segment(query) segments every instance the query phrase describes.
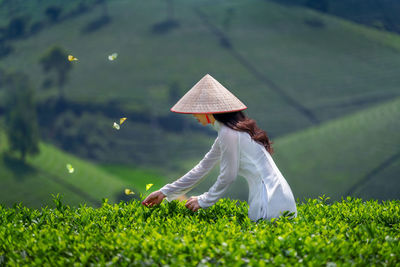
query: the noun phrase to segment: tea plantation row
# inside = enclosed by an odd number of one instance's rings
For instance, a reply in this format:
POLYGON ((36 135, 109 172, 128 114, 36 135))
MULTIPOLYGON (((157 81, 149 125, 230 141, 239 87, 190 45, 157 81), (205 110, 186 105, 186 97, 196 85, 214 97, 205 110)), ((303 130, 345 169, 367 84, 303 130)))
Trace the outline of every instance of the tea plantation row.
POLYGON ((380 265, 395 266, 400 264, 400 200, 381 202, 373 201, 364 202, 360 199, 348 198, 328 205, 328 198, 310 199, 298 204, 298 214, 296 218, 283 217, 269 221, 252 222, 247 216, 248 206, 246 202, 239 202, 223 199, 210 208, 194 213, 184 207, 184 203, 176 201, 164 202, 159 206, 147 209, 137 200, 110 205, 105 198, 101 207, 96 209, 85 206, 74 208, 62 204, 60 197, 54 197, 55 208, 30 209, 20 204, 10 208, 0 206, 0 266, 107 266, 111 265, 120 266, 244 266, 284 265, 291 266, 351 266, 380 265))

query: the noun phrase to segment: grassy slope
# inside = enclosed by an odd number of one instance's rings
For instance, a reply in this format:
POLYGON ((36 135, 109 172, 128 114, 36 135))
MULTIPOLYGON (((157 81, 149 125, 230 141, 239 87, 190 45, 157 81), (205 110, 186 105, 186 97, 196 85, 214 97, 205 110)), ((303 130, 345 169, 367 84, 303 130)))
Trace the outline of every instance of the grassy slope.
POLYGON ((278 166, 288 181, 297 197, 312 197, 325 194, 336 199, 345 194, 351 187, 367 177, 368 182, 362 183, 352 193, 365 198, 372 197, 382 199, 399 198, 399 182, 398 177, 400 162, 399 157, 394 157, 399 154, 400 126, 398 119, 400 115, 400 97, 388 102, 348 116, 329 122, 318 127, 313 127, 305 130, 276 140, 275 146, 276 152, 275 159, 278 166), (374 171, 380 169, 380 166, 386 166, 380 171, 374 171), (390 163, 384 163, 391 159, 390 163))
POLYGON ((175 17, 180 23, 180 27, 165 34, 153 34, 150 27, 166 18, 165 1, 144 2, 130 1, 108 1, 108 11, 112 21, 108 26, 90 34, 82 34, 82 28, 101 14, 100 7, 87 14, 54 26, 29 39, 16 43, 15 54, 2 60, 1 66, 28 70, 35 77, 43 77, 37 58, 52 44, 59 44, 81 60, 75 64, 66 89, 69 98, 79 101, 103 101, 114 99, 121 101, 126 108, 148 110, 156 114, 164 114, 169 111, 170 104, 167 99, 169 82, 176 80, 181 83, 183 93, 207 72, 211 74, 249 105, 249 113, 270 129, 274 136, 310 126, 310 122, 261 81, 256 78, 226 49, 220 46, 218 38, 210 31, 194 11, 196 7, 208 15, 211 23, 225 31, 234 48, 257 69, 297 101, 313 111, 320 120, 325 120, 358 110, 364 106, 351 102, 372 97, 380 99, 396 94, 400 79, 395 69, 400 67, 400 37, 359 26, 334 17, 324 15, 302 8, 289 8, 266 1, 245 1, 176 1, 175 17), (306 24, 305 20, 321 20, 325 27, 312 27, 306 24), (230 27, 225 29, 223 25, 229 9, 233 10, 230 27), (115 62, 109 63, 106 56, 115 50, 120 56, 115 62))
MULTIPOLYGON (((130 179, 121 179, 118 172, 107 172, 93 164, 61 151, 53 146, 45 144, 40 144, 40 155, 28 159, 27 164, 22 164, 0 152, 0 202, 9 205, 21 201, 28 206, 35 207, 51 204, 51 194, 63 193, 65 202, 72 205, 77 205, 85 202, 91 205, 95 205, 100 203, 102 198, 109 198, 113 203, 123 196, 123 190, 126 188, 136 189, 136 181, 143 177, 132 171, 130 179), (68 174, 66 167, 66 163, 70 163, 75 169, 74 173, 68 174)), ((155 173, 150 171, 140 170, 142 175, 147 176, 155 173)), ((5 139, 3 135, 1 142, 3 152, 5 148, 5 139)), ((143 191, 142 187, 138 186, 138 190, 143 191)))
POLYGON ((361 185, 355 190, 355 194, 365 199, 371 198, 378 199, 398 199, 400 198, 398 190, 399 186, 400 161, 400 160, 398 159, 393 162, 387 167, 378 175, 372 175, 371 179, 361 185))

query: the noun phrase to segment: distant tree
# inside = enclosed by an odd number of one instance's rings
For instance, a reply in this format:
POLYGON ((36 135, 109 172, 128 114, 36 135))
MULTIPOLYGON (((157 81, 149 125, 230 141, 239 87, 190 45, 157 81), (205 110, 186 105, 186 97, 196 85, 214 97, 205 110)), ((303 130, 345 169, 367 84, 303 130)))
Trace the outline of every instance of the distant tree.
POLYGON ((152 26, 152 32, 155 33, 160 34, 164 34, 169 32, 175 28, 178 28, 180 25, 179 21, 175 19, 175 11, 174 13, 175 7, 174 0, 166 0, 166 17, 163 21, 156 23, 152 26))
POLYGON ((67 60, 68 55, 66 51, 62 48, 58 46, 53 46, 44 53, 40 59, 40 63, 45 73, 55 72, 57 79, 57 83, 59 90, 59 95, 60 99, 64 99, 64 86, 67 80, 68 74, 72 67, 72 64, 67 60))
POLYGON ((11 39, 15 39, 20 38, 24 36, 26 32, 28 24, 28 18, 26 17, 21 17, 16 17, 10 20, 6 30, 6 38, 11 39))
POLYGON ((1 40, 0 41, 0 58, 4 57, 8 55, 12 52, 13 49, 11 45, 7 44, 5 41, 1 40))
POLYGON ((102 13, 101 15, 90 22, 82 29, 82 33, 90 33, 98 30, 106 26, 111 22, 111 18, 109 15, 108 9, 108 5, 106 0, 98 0, 94 3, 102 6, 102 13))
POLYGON ((61 8, 57 6, 50 6, 45 9, 45 14, 49 19, 52 22, 57 22, 59 19, 62 12, 62 8, 61 8))
POLYGON ((7 138, 9 141, 9 147, 11 151, 20 152, 20 159, 24 162, 27 155, 36 155, 39 151, 39 136, 36 109, 34 101, 34 92, 27 76, 22 73, 11 73, 13 74, 8 74, 5 80, 6 94, 7 98, 6 103, 5 121, 4 124, 6 131, 7 138))

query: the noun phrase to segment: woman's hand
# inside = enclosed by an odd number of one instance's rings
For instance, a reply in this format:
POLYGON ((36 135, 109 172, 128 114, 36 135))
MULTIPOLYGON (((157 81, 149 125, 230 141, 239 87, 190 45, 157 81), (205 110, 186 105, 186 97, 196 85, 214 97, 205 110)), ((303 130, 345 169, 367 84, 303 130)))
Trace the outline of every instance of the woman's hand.
POLYGON ((146 198, 142 203, 144 205, 148 207, 153 207, 151 206, 160 204, 165 197, 165 196, 162 192, 158 190, 158 191, 153 192, 148 196, 146 198))
POLYGON ((186 207, 191 210, 195 212, 201 208, 198 202, 198 200, 197 196, 193 197, 190 197, 187 201, 185 205, 185 207, 186 207))

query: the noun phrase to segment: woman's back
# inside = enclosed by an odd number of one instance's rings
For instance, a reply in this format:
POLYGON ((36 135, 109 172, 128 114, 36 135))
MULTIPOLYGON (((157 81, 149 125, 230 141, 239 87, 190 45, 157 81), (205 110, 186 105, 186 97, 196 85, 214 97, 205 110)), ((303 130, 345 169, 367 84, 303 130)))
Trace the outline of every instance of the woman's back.
MULTIPOLYGON (((265 147, 252 139, 248 133, 234 130, 222 124, 220 131, 219 136, 230 135, 237 135, 237 143, 232 143, 228 145, 238 146, 239 159, 238 174, 247 180, 249 187, 249 216, 252 220, 256 220, 260 218, 268 219, 279 216, 281 212, 288 211, 296 213, 296 204, 291 189, 283 176, 277 167, 270 154, 266 151, 265 147)), ((221 141, 229 139, 221 137, 221 141)), ((235 140, 233 137, 228 140, 235 140)))

